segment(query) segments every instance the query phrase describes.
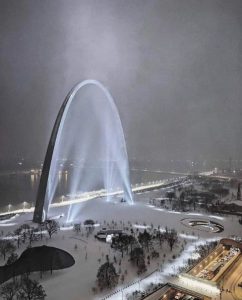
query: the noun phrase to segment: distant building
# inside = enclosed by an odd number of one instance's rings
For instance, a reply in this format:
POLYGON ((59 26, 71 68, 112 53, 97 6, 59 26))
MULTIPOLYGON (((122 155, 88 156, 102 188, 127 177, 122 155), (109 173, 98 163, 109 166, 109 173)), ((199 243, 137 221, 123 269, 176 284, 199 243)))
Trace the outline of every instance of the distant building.
POLYGON ((241 185, 242 184, 238 183, 238 187, 237 196, 237 200, 241 200, 241 185))

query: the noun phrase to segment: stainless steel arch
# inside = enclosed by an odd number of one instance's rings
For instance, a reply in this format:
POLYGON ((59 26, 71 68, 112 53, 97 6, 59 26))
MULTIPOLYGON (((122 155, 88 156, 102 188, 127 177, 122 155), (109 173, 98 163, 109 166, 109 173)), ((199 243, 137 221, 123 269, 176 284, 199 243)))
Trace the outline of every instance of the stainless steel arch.
MULTIPOLYGON (((37 196, 33 218, 33 221, 37 223, 41 223, 46 217, 48 210, 49 204, 46 200, 46 194, 50 172, 53 155, 56 143, 58 146, 58 144, 66 116, 68 112, 70 106, 75 96, 79 89, 86 85, 90 85, 92 84, 99 87, 103 91, 107 97, 110 104, 113 110, 117 113, 118 117, 118 121, 122 129, 121 121, 117 109, 109 92, 99 81, 95 80, 84 80, 73 87, 66 97, 58 113, 51 135, 46 154, 42 170, 37 196)), ((129 195, 129 191, 126 190, 125 193, 129 195)), ((127 156, 126 147, 125 149, 126 156, 127 156)))

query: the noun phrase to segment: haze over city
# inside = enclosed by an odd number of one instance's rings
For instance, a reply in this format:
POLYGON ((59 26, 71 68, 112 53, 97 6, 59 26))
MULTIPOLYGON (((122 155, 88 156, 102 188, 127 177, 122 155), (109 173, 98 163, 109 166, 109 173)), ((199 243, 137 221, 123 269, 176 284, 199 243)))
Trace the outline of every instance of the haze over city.
POLYGON ((241 93, 241 25, 242 1, 212 1, 208 0, 198 1, 107 1, 17 1, 1 1, 0 20, 0 85, 1 89, 0 118, 1 160, 8 161, 22 157, 34 160, 43 160, 49 137, 59 108, 70 88, 79 81, 89 78, 97 79, 108 87, 120 112, 130 158, 162 160, 177 159, 205 160, 214 159, 241 159, 242 141, 240 137, 242 128, 241 115, 242 110, 241 93))
POLYGON ((242 141, 241 137, 242 95, 242 2, 237 0, 64 0, 0 0, 0 299, 10 300, 242 300, 242 141))

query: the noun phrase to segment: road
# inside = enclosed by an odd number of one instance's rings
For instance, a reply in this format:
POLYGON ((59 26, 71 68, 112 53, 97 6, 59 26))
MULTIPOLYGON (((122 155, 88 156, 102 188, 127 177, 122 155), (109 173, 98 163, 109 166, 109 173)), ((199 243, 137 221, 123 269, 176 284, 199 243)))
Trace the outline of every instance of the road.
MULTIPOLYGON (((115 196, 119 196, 123 194, 123 190, 119 190, 111 192, 107 192, 106 190, 99 190, 97 191, 93 191, 84 193, 77 197, 71 198, 66 197, 64 196, 61 202, 57 202, 53 203, 50 204, 50 207, 59 207, 71 205, 80 203, 95 199, 100 197, 115 196)), ((131 188, 133 193, 134 192, 141 192, 141 193, 145 191, 150 190, 162 188, 168 184, 169 184, 169 188, 173 188, 178 186, 182 183, 181 179, 176 179, 168 180, 164 179, 166 180, 155 181, 146 183, 137 184, 131 188)), ((10 213, 32 212, 34 211, 34 207, 28 208, 26 206, 21 209, 16 210, 14 209, 10 209, 6 212, 0 212, 2 215, 10 213)), ((184 181, 183 184, 185 183, 184 181)))
POLYGON ((223 291, 221 296, 221 300, 231 300, 229 299, 237 300, 241 300, 242 298, 242 288, 237 285, 239 284, 237 283, 242 282, 242 255, 240 258, 226 275, 223 282, 223 287, 224 291, 223 291), (226 289, 228 289, 232 292, 230 293, 226 292, 226 289))

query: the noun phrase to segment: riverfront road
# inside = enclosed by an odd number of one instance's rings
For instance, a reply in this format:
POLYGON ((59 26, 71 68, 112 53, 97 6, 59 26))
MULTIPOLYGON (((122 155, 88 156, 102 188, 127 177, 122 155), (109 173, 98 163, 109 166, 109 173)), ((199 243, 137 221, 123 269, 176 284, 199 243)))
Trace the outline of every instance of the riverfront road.
MULTIPOLYGON (((123 190, 119 190, 111 192, 107 192, 106 190, 99 190, 97 191, 93 191, 84 193, 79 195, 72 198, 66 197, 64 195, 61 202, 50 203, 50 207, 59 207, 76 204, 84 202, 95 199, 100 197, 113 196, 120 196, 123 194, 123 190)), ((180 177, 180 178, 169 180, 164 180, 156 181, 145 183, 137 184, 133 186, 132 187, 132 192, 136 193, 140 193, 151 190, 163 188, 172 188, 180 186, 182 184, 186 184, 186 177, 180 177)), ((33 212, 35 208, 33 207, 29 208, 23 207, 23 209, 13 210, 0 214, 16 213, 27 212, 33 212)))

